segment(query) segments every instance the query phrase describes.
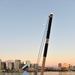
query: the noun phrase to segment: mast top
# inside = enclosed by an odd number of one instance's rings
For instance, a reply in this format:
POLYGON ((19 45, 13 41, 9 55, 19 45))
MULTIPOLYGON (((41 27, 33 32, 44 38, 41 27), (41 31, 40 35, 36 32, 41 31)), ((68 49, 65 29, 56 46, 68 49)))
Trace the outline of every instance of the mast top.
POLYGON ((50 17, 52 18, 53 17, 53 13, 51 12, 49 16, 50 17))

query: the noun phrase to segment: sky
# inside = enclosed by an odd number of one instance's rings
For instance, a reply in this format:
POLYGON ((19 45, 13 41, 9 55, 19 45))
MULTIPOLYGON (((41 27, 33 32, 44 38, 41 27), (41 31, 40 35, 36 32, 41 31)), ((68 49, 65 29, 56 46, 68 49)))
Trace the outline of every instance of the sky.
MULTIPOLYGON (((2 59, 2 61, 11 60, 20 59, 22 61, 30 60, 31 63, 37 63, 37 60, 40 47, 43 36, 46 26, 48 23, 48 19, 51 12, 53 13, 53 18, 52 23, 50 36, 48 50, 46 60, 46 66, 57 66, 59 62, 60 63, 66 63, 70 64, 75 65, 75 0, 0 0, 0 59, 2 59)), ((40 61, 40 66, 42 63, 42 59, 43 55, 42 54, 40 61)), ((41 51, 44 52, 44 50, 41 51)))

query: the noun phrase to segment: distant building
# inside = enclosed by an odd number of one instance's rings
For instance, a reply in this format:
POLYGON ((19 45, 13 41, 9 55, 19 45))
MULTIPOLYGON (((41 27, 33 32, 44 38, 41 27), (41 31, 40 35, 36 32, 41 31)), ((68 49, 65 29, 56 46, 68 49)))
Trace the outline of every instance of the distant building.
POLYGON ((73 69, 73 67, 70 63, 69 65, 69 69, 73 69))
POLYGON ((17 70, 21 68, 21 60, 15 60, 14 65, 14 69, 16 69, 17 70))
POLYGON ((1 69, 4 70, 6 69, 6 63, 5 62, 1 62, 1 69))
POLYGON ((14 69, 14 63, 12 62, 7 61, 6 64, 6 68, 11 70, 14 69))
POLYGON ((58 63, 58 68, 60 71, 62 67, 62 63, 58 63))
POLYGON ((1 69, 1 62, 2 62, 0 58, 0 71, 1 69))
POLYGON ((33 68, 34 68, 34 64, 30 64, 30 67, 33 68))
POLYGON ((68 69, 69 68, 69 64, 65 63, 63 63, 62 68, 68 69))
POLYGON ((75 70, 75 66, 73 66, 73 70, 75 70))
POLYGON ((38 64, 34 64, 34 69, 37 69, 38 68, 38 64))
POLYGON ((24 62, 21 62, 21 69, 24 65, 24 62))
POLYGON ((29 69, 30 68, 30 64, 31 65, 29 60, 26 60, 24 64, 28 64, 29 69))

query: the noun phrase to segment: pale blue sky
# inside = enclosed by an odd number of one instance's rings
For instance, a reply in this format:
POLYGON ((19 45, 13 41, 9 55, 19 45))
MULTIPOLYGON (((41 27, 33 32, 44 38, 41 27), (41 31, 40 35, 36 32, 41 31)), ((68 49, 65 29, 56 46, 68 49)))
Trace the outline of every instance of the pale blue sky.
MULTIPOLYGON (((52 12, 53 12, 53 19, 52 23, 51 34, 49 44, 48 53, 46 63, 46 65, 52 66, 53 65, 57 65, 59 62, 64 63, 64 62, 69 63, 75 65, 75 46, 75 1, 73 0, 39 0, 0 0, 0 58, 3 60, 9 60, 21 59, 22 61, 29 60, 32 62, 30 63, 36 63, 37 57, 39 50, 42 39, 44 33, 45 27, 47 23, 49 14, 52 12)), ((40 63, 41 65, 41 62, 40 63)))

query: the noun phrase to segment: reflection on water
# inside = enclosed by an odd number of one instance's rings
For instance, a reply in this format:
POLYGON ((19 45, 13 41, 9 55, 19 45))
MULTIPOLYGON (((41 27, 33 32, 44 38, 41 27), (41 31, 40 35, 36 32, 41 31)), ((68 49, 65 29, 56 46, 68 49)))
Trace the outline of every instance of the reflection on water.
MULTIPOLYGON (((44 75, 75 75, 75 72, 44 72, 44 75)), ((22 75, 22 73, 0 73, 0 75, 22 75)), ((34 73, 32 72, 30 73, 28 74, 30 75, 34 75, 34 73)), ((40 71, 39 73, 36 75, 40 75, 40 71)))
POLYGON ((59 75, 70 75, 68 73, 70 72, 59 72, 59 75))
POLYGON ((59 72, 59 74, 57 75, 75 75, 75 72, 59 72))
POLYGON ((0 75, 22 75, 22 73, 0 73, 0 75))

